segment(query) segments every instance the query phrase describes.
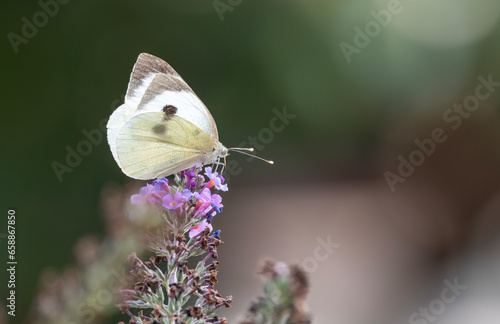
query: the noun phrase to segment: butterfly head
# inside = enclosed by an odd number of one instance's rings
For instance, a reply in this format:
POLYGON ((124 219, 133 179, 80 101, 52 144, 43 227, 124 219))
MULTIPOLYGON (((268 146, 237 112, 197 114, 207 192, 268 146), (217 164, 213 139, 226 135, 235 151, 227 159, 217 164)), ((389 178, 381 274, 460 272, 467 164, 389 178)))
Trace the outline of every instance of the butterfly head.
POLYGON ((229 153, 227 152, 229 151, 228 148, 227 148, 219 142, 218 144, 218 148, 215 150, 219 152, 218 156, 221 157, 225 158, 229 153))
POLYGON ((218 141, 212 150, 212 151, 206 154, 206 159, 204 160, 209 161, 206 163, 211 163, 217 161, 221 158, 225 158, 228 154, 228 150, 224 145, 219 142, 218 141))

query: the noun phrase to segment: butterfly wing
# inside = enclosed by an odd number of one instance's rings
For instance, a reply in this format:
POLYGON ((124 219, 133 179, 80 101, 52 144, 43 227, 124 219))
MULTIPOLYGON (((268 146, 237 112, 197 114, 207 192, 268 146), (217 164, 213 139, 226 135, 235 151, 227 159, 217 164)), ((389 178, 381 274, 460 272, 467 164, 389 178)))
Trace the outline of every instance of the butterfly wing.
POLYGON ((216 125, 214 120, 208 109, 187 84, 169 64, 159 58, 143 52, 139 56, 132 72, 125 101, 128 106, 132 107, 133 113, 140 113, 146 111, 162 111, 165 106, 169 105, 177 108, 177 114, 181 117, 190 121, 208 134, 214 140, 218 140, 218 134, 216 125))
POLYGON ((174 115, 182 118, 190 122, 207 134, 213 143, 218 143, 218 133, 214 119, 203 103, 186 83, 168 63, 150 54, 142 53, 138 58, 132 72, 124 104, 115 110, 108 121, 108 141, 113 155, 118 165, 122 168, 122 163, 118 157, 116 141, 121 128, 136 115, 148 112, 162 112, 167 115, 174 115))
POLYGON ((130 177, 143 180, 156 178, 184 170, 195 165, 200 165, 204 163, 203 156, 213 150, 214 144, 204 131, 192 123, 178 116, 173 115, 167 118, 163 112, 147 112, 133 116, 119 131, 116 138, 116 152, 122 171, 130 177))

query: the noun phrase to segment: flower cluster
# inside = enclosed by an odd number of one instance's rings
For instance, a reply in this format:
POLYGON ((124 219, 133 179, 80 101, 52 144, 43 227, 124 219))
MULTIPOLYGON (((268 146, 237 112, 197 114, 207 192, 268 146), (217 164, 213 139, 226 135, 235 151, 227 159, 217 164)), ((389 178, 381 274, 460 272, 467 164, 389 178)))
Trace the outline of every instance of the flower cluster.
MULTIPOLYGON (((181 220, 183 225, 193 224, 189 229, 189 237, 192 238, 208 228, 212 231, 211 220, 216 214, 222 212, 222 199, 220 195, 216 194, 211 194, 211 189, 213 188, 227 192, 228 188, 222 175, 212 171, 212 167, 206 167, 204 173, 208 179, 199 173, 200 169, 196 167, 190 170, 180 172, 175 178, 175 186, 169 186, 169 182, 167 178, 162 178, 155 180, 141 189, 139 194, 133 195, 131 199, 132 204, 137 205, 149 204, 161 208, 166 214, 168 222, 168 216, 173 216, 177 222, 181 220)), ((180 228, 177 227, 173 230, 185 230, 185 225, 180 228)))
POLYGON ((214 216, 222 211, 222 199, 220 195, 211 193, 212 188, 227 192, 228 188, 223 177, 209 167, 205 167, 203 175, 200 168, 196 167, 176 174, 171 185, 166 177, 155 180, 141 189, 140 193, 132 196, 131 201, 135 207, 148 207, 143 210, 153 211, 161 217, 160 225, 155 227, 153 232, 149 232, 149 249, 155 254, 145 263, 135 255, 131 255, 132 267, 132 274, 137 281, 134 288, 122 291, 124 301, 119 306, 122 311, 130 316, 130 323, 163 323, 167 324, 180 323, 226 323, 226 319, 215 316, 215 310, 221 307, 231 307, 232 297, 222 297, 213 286, 217 281, 217 272, 218 262, 210 259, 218 259, 217 248, 223 243, 220 237, 220 231, 213 232, 211 222, 214 216), (200 257, 206 255, 193 267, 190 263, 193 257, 200 257), (191 296, 196 296, 197 300, 189 306, 186 305, 191 296))

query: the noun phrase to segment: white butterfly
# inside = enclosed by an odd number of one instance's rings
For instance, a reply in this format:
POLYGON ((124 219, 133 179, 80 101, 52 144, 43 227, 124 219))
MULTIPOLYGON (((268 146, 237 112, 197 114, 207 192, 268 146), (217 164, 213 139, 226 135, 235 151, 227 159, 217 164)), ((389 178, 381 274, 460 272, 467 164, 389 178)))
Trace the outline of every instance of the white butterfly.
POLYGON ((228 149, 219 142, 217 127, 211 114, 202 102, 193 91, 168 63, 152 55, 143 53, 139 56, 133 69, 124 103, 113 112, 107 124, 108 134, 108 141, 114 158, 124 173, 132 178, 147 180, 166 176, 190 168, 194 166, 215 163, 221 158, 225 158, 230 150, 244 150, 253 151, 253 149, 235 148, 228 149))

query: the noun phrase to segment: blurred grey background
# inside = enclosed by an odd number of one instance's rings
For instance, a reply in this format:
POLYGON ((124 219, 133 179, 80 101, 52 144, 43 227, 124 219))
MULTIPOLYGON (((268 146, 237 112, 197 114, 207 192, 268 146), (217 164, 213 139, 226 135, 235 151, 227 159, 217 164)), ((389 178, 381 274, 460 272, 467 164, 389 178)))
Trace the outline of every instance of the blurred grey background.
MULTIPOLYGON (((17 210, 17 323, 31 307, 41 270, 51 268, 61 271, 74 260, 73 247, 79 238, 90 233, 102 236, 105 230, 100 203, 101 190, 110 183, 126 184, 131 180, 122 174, 112 157, 100 126, 123 100, 131 70, 139 52, 153 53, 171 64, 205 103, 217 122, 221 141, 228 147, 255 140, 258 155, 276 161, 274 167, 233 154, 229 157, 238 163, 237 172, 230 176, 230 191, 223 196, 226 209, 214 220, 214 227, 222 229, 220 292, 236 297, 232 308, 221 313, 234 322, 261 290, 254 270, 262 256, 301 264, 310 271, 311 289, 309 304, 316 323, 424 323, 432 321, 419 313, 419 307, 428 307, 435 323, 497 323, 500 319, 499 161, 500 39, 500 2, 495 0, 463 1, 326 1, 322 0, 178 2, 168 1, 52 1, 3 3, 0 87, 2 114, 2 199, 4 210, 17 210), (456 279, 467 288, 451 303, 440 303, 443 289, 456 279), (330 251, 317 248, 329 241, 339 245, 330 251), (68 164, 68 151, 85 152, 68 164), (83 147, 89 133, 95 136, 91 147, 83 147), (284 111, 295 117, 275 122, 284 111)), ((2 238, 0 255, 6 256, 6 240, 2 238)), ((0 289, 3 304, 7 290, 0 289)), ((8 278, 2 273, 2 288, 8 278)))

